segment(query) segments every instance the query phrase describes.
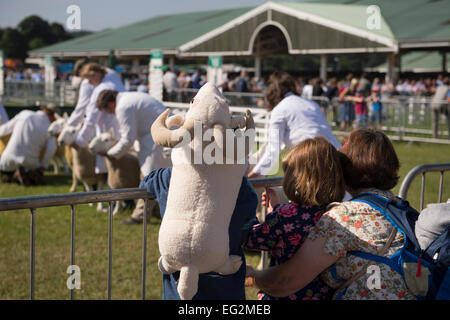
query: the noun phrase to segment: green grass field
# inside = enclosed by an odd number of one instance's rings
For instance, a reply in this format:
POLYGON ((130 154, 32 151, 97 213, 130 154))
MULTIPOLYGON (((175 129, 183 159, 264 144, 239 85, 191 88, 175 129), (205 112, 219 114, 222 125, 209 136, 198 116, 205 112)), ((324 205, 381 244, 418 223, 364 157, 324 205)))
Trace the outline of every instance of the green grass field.
MULTIPOLYGON (((69 274, 65 273, 70 263, 70 206, 40 209, 36 212, 36 262, 35 299, 68 299, 70 292, 65 285, 69 274)), ((97 213, 94 208, 87 205, 77 206, 76 227, 76 264, 81 268, 81 289, 75 291, 75 299, 106 299, 108 254, 107 242, 108 236, 108 215, 104 213, 97 213)), ((29 237, 30 216, 28 210, 0 212, 0 299, 29 299, 29 237)), ((140 299, 142 240, 142 225, 136 226, 119 225, 119 221, 129 216, 130 212, 122 212, 114 218, 113 243, 112 299, 140 299)), ((421 144, 417 143, 411 144, 396 142, 394 144, 401 162, 400 176, 402 180, 406 173, 418 164, 450 162, 450 147, 445 145, 421 144)), ((153 217, 148 227, 147 299, 161 299, 162 290, 161 276, 157 268, 158 253, 157 238, 160 220, 153 217)), ((70 185, 70 177, 62 175, 48 175, 47 186, 33 187, 23 187, 16 185, 0 184, 0 194, 2 198, 36 195, 43 195, 68 192, 70 185)), ((437 201, 439 173, 427 175, 426 184, 425 203, 437 201)), ((413 206, 419 207, 420 179, 417 179, 409 191, 408 198, 413 206)), ((450 174, 446 174, 444 181, 444 199, 450 198, 450 174)), ((255 266, 259 263, 259 254, 247 252, 247 262, 255 266)), ((247 299, 256 299, 256 289, 247 289, 247 299)), ((399 185, 394 190, 397 194, 399 185)))

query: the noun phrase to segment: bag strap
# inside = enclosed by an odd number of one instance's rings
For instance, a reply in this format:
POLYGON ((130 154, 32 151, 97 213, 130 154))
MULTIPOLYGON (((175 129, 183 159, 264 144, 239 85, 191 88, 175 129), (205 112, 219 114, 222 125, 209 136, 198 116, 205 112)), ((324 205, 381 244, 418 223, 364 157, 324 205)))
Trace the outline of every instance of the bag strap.
MULTIPOLYGON (((332 298, 334 300, 348 287, 354 282, 357 280, 367 272, 368 267, 375 263, 376 262, 370 261, 365 267, 352 277, 349 279, 337 289, 332 298)), ((394 226, 387 241, 383 247, 378 254, 378 255, 383 256, 387 252, 391 245, 397 233, 397 230, 394 226)))

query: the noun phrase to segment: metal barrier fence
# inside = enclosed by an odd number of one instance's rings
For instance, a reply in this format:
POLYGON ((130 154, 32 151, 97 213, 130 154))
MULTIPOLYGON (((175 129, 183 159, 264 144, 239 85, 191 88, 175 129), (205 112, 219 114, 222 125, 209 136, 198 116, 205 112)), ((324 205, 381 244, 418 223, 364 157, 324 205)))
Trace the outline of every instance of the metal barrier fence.
MULTIPOLYGON (((113 214, 112 206, 112 202, 122 200, 138 199, 142 198, 145 202, 145 212, 146 212, 150 196, 145 189, 133 188, 135 189, 127 189, 103 191, 88 192, 64 194, 41 196, 20 197, 14 198, 0 199, 0 211, 30 209, 31 216, 30 227, 30 299, 34 300, 35 264, 35 210, 39 208, 70 205, 71 209, 71 253, 70 264, 75 266, 75 229, 76 205, 99 202, 109 202, 109 208, 108 212, 109 216, 108 225, 108 265, 107 292, 108 300, 111 298, 112 253, 113 214)), ((143 227, 142 276, 142 286, 141 293, 142 299, 145 299, 146 260, 147 244, 147 222, 144 218, 143 227)), ((73 299, 73 289, 70 289, 70 299, 73 299)))
MULTIPOLYGON (((383 98, 381 101, 383 105, 382 128, 392 140, 426 142, 450 144, 449 122, 446 126, 445 121, 450 122, 450 114, 446 120, 443 114, 437 115, 438 126, 437 137, 433 137, 432 123, 434 115, 431 106, 433 102, 430 97, 407 96, 394 96, 390 98, 383 98)), ((0 98, 3 104, 12 104, 24 106, 41 105, 52 102, 60 106, 75 105, 77 89, 71 86, 69 81, 56 81, 51 88, 46 89, 44 83, 36 83, 29 80, 20 81, 5 81, 5 87, 4 94, 0 98)), ((231 106, 250 108, 254 114, 266 112, 264 107, 263 92, 223 92, 231 106)), ((314 96, 310 99, 316 102, 326 110, 328 120, 336 135, 347 135, 349 132, 342 131, 338 128, 341 105, 338 98, 334 98, 330 101, 327 97, 319 96, 314 96)), ((170 105, 175 103, 179 105, 189 103, 198 90, 190 88, 183 88, 166 95, 164 103, 170 105)), ((448 101, 441 101, 440 103, 450 109, 448 101)), ((260 130, 260 137, 264 137, 264 131, 260 130)), ((269 116, 261 116, 266 118, 269 116)))
POLYGON ((444 173, 446 171, 450 171, 450 163, 440 163, 438 164, 426 164, 417 166, 408 172, 408 173, 403 180, 401 186, 399 190, 399 197, 406 199, 410 187, 413 181, 418 175, 422 176, 421 186, 420 201, 420 212, 424 207, 425 180, 425 174, 428 172, 440 172, 440 178, 438 200, 439 204, 442 200, 443 189, 444 173))
MULTIPOLYGON (((111 300, 112 282, 112 246, 113 224, 113 217, 112 202, 115 201, 135 199, 144 199, 145 203, 144 212, 147 212, 148 202, 153 197, 144 189, 137 188, 127 189, 61 194, 41 196, 35 196, 23 197, 0 199, 0 212, 3 211, 30 209, 30 299, 34 300, 35 282, 35 244, 36 232, 35 221, 36 209, 40 208, 62 206, 70 206, 71 210, 71 234, 70 265, 75 265, 75 233, 76 205, 100 202, 109 202, 108 216, 108 264, 107 287, 107 299, 111 300)), ((146 293, 146 287, 147 243, 147 219, 143 219, 142 258, 142 275, 141 298, 145 301, 146 293)), ((266 178, 252 179, 250 181, 255 188, 267 188, 281 185, 282 177, 266 178)), ((74 299, 73 289, 70 289, 70 299, 74 299)))
MULTIPOLYGON (((70 264, 75 266, 75 233, 76 205, 99 202, 109 202, 108 237, 108 262, 107 295, 109 301, 111 299, 112 283, 111 279, 112 271, 112 244, 113 226, 112 201, 135 199, 144 199, 145 203, 144 212, 147 212, 148 201, 152 199, 151 195, 147 193, 145 189, 135 188, 133 189, 127 189, 76 193, 53 195, 23 197, 0 199, 0 211, 29 209, 31 214, 30 227, 30 299, 34 299, 35 265, 35 214, 35 210, 39 208, 70 205, 71 211, 71 245, 70 264)), ((409 171, 402 182, 399 192, 401 198, 406 199, 410 185, 416 176, 422 174, 422 184, 420 198, 420 210, 422 210, 424 204, 425 178, 425 173, 430 172, 441 172, 438 201, 441 202, 443 189, 443 179, 445 171, 450 171, 450 163, 442 163, 440 164, 426 164, 418 166, 409 171)), ((147 220, 144 218, 143 227, 142 250, 142 275, 141 298, 145 301, 146 293, 147 235, 147 220)), ((273 177, 267 178, 249 179, 250 182, 254 188, 263 188, 267 191, 268 188, 277 187, 282 185, 283 177, 273 177)), ((267 259, 268 255, 262 252, 261 257, 263 266, 267 266, 267 259)), ((70 289, 70 300, 74 298, 73 293, 73 289, 70 289)), ((267 208, 264 208, 264 217, 267 213, 267 208)))
POLYGON ((74 88, 69 81, 55 81, 52 86, 48 86, 46 87, 44 82, 34 82, 30 80, 10 80, 4 82, 4 93, 0 96, 2 104, 14 104, 20 106, 31 106, 39 104, 42 105, 49 103, 53 103, 59 106, 69 105, 73 106, 77 97, 77 88, 74 88))

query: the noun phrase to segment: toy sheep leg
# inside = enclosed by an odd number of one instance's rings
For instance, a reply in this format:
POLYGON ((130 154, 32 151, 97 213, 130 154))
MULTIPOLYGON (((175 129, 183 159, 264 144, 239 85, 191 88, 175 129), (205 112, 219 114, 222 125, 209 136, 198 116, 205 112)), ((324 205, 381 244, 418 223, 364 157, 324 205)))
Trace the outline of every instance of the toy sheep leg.
POLYGON ((242 259, 241 256, 237 255, 230 255, 225 261, 225 263, 217 269, 215 271, 220 274, 225 275, 236 273, 239 269, 242 263, 242 259))
POLYGON ((193 296, 197 293, 198 289, 199 272, 197 268, 193 265, 189 265, 181 268, 180 272, 180 276, 178 284, 177 290, 182 300, 192 300, 193 296))
MULTIPOLYGON (((180 275, 178 283, 177 290, 182 300, 191 300, 198 290, 199 271, 197 267, 191 264, 192 265, 185 266, 180 269, 180 275)), ((161 256, 158 261, 158 266, 160 271, 164 274, 170 274, 179 270, 172 268, 168 262, 161 256)))
POLYGON ((165 260, 163 256, 161 256, 158 261, 158 267, 160 271, 164 274, 170 274, 175 272, 178 271, 178 270, 171 267, 169 263, 165 260))

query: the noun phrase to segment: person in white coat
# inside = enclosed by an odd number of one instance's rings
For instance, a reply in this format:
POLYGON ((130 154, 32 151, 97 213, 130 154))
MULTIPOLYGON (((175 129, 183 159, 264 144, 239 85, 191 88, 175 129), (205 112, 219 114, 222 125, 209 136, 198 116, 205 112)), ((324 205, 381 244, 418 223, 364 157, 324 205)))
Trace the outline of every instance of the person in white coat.
POLYGON ((303 98, 295 94, 296 90, 295 80, 287 73, 275 73, 270 77, 268 86, 265 95, 267 102, 268 111, 271 111, 268 132, 268 141, 263 150, 253 157, 257 162, 248 175, 249 178, 264 175, 268 175, 276 173, 278 169, 280 151, 286 147, 289 148, 293 147, 305 139, 321 136, 327 140, 336 148, 341 148, 341 145, 333 134, 329 125, 323 113, 320 108, 316 103, 303 98))
POLYGON ((158 116, 166 110, 166 107, 160 102, 146 93, 134 92, 120 92, 112 90, 105 90, 100 93, 97 102, 97 107, 101 110, 111 114, 115 114, 119 123, 119 128, 120 138, 118 143, 107 152, 107 155, 113 158, 118 159, 125 155, 133 145, 136 140, 139 142, 139 148, 138 157, 142 175, 146 176, 153 170, 159 168, 163 160, 162 147, 155 144, 151 136, 149 129, 158 116))
MULTIPOLYGON (((118 120, 120 136, 119 140, 106 154, 106 156, 119 159, 128 153, 133 144, 137 140, 139 144, 138 158, 140 166, 142 177, 147 176, 150 172, 159 168, 171 166, 170 160, 164 157, 162 147, 154 143, 153 139, 150 132, 150 128, 159 115, 165 111, 166 107, 160 102, 146 93, 134 92, 120 92, 112 90, 104 90, 99 95, 97 102, 97 107, 101 110, 111 114, 115 114, 118 120)), ((133 213, 130 219, 121 222, 129 224, 142 222, 144 205, 143 201, 139 200, 133 213)))
MULTIPOLYGON (((99 95, 103 90, 115 90, 121 92, 126 91, 118 74, 114 71, 110 69, 106 69, 95 63, 88 63, 83 68, 80 75, 84 78, 88 79, 89 82, 94 88, 86 108, 84 121, 81 129, 77 136, 75 143, 72 147, 88 147, 89 142, 96 136, 112 128, 117 135, 118 133, 119 125, 115 115, 99 110, 96 106, 96 102, 99 95)), ((102 156, 97 156, 96 161, 96 166, 95 170, 98 174, 107 172, 106 164, 102 156)))
POLYGON ((79 59, 75 64, 73 72, 74 72, 72 82, 73 85, 77 87, 79 86, 77 103, 67 122, 68 125, 73 126, 77 126, 83 122, 85 115, 87 106, 90 102, 90 98, 94 89, 94 86, 90 84, 88 79, 83 79, 80 75, 82 68, 89 62, 85 59, 79 59))
POLYGON ((0 102, 0 125, 5 123, 9 121, 9 118, 3 105, 0 102))
POLYGON ((49 105, 36 112, 28 110, 22 111, 9 121, 0 126, 0 137, 11 134, 10 140, 0 158, 0 171, 2 174, 2 181, 11 182, 16 171, 19 170, 20 183, 28 184, 23 180, 37 174, 42 177, 44 171, 48 166, 56 151, 57 146, 56 139, 48 134, 48 128, 55 119, 56 106, 49 105), (45 152, 41 161, 41 154, 45 148, 45 152))
MULTIPOLYGON (((3 105, 0 102, 0 125, 1 125, 8 122, 9 121, 9 117, 3 105)), ((0 157, 6 147, 7 144, 9 139, 9 138, 8 134, 7 136, 0 137, 0 157)))

